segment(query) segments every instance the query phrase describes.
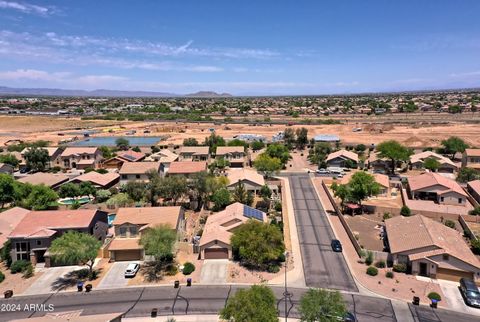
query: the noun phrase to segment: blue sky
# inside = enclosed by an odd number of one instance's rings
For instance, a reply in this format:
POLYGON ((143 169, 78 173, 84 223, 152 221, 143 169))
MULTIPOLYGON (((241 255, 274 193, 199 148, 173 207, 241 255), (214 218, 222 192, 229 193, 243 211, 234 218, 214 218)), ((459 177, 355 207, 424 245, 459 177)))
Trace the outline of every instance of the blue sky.
POLYGON ((480 87, 480 1, 414 0, 390 1, 299 1, 276 0, 240 1, 234 0, 146 1, 66 0, 60 1, 0 0, 0 85, 16 87, 48 87, 53 88, 142 90, 181 93, 210 90, 241 95, 354 93, 358 92, 480 87))

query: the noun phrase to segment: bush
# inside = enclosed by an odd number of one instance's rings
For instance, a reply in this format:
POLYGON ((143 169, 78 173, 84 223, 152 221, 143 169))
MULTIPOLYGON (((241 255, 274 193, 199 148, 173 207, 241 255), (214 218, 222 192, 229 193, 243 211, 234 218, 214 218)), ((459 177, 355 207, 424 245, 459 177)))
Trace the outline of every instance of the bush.
POLYGON ((387 271, 385 275, 386 277, 387 278, 393 279, 392 278, 394 277, 394 273, 391 271, 387 271))
POLYGON ((380 260, 375 263, 375 267, 380 268, 385 268, 386 266, 386 262, 384 260, 380 260))
POLYGON ((376 267, 370 266, 369 268, 368 266, 366 273, 371 276, 376 276, 378 273, 378 269, 376 267))
POLYGON ((12 241, 8 240, 3 244, 3 246, 0 250, 0 260, 4 262, 8 268, 9 268, 12 263, 12 259, 10 254, 11 248, 11 242, 12 241))
POLYGON ((280 266, 276 264, 272 264, 270 265, 269 265, 267 270, 268 270, 269 273, 278 273, 280 270, 280 266))
POLYGON ((371 251, 367 251, 367 253, 365 261, 366 265, 371 265, 373 262, 373 252, 371 251))
POLYGON ((189 275, 193 272, 195 271, 195 265, 189 262, 186 262, 184 265, 183 271, 182 271, 184 275, 189 275))
POLYGON ((402 206, 400 213, 403 216, 407 217, 411 216, 411 211, 409 207, 407 206, 402 206))
POLYGON ((401 264, 397 264, 393 265, 393 270, 394 272, 398 272, 403 273, 407 271, 407 265, 403 263, 399 263, 401 264))
POLYGON ((278 260, 280 262, 285 262, 286 258, 285 253, 283 253, 279 255, 278 260))
POLYGON ((178 272, 178 268, 177 266, 173 264, 169 264, 168 266, 167 264, 166 271, 166 275, 171 276, 173 276, 177 274, 178 272))
POLYGON ((0 271, 0 283, 4 281, 5 280, 5 276, 3 272, 0 271))
POLYGON ((430 300, 434 300, 441 301, 441 297, 438 293, 434 292, 430 292, 427 296, 430 300))
POLYGON ((444 225, 450 228, 453 228, 454 230, 455 226, 455 222, 451 220, 447 220, 449 219, 445 220, 444 225))
POLYGON ((30 264, 31 267, 31 263, 25 260, 19 260, 15 262, 10 266, 11 273, 14 274, 24 271, 30 264))
POLYGON ((30 262, 30 265, 26 266, 24 270, 22 271, 24 279, 25 278, 29 278, 33 276, 34 274, 33 264, 32 266, 30 262))
POLYGON ((281 212, 282 210, 282 203, 278 201, 275 203, 274 209, 278 212, 281 212))
POLYGON ((383 215, 383 220, 386 220, 391 218, 392 217, 390 213, 389 212, 385 212, 383 215))

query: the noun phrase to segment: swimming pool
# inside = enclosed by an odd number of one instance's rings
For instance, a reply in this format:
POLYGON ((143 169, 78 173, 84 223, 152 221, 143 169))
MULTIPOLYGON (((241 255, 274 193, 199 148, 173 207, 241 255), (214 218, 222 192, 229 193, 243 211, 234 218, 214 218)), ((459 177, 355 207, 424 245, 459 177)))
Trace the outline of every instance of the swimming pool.
POLYGON ((91 137, 87 139, 73 142, 69 145, 74 146, 89 146, 93 147, 108 146, 115 146, 117 139, 121 138, 125 139, 129 141, 130 146, 134 147, 135 146, 151 146, 155 145, 162 140, 162 137, 156 136, 107 136, 103 137, 91 137))
POLYGON ((93 200, 93 199, 87 196, 83 197, 77 198, 67 198, 59 199, 58 202, 59 204, 68 205, 72 205, 75 201, 81 204, 84 204, 89 202, 93 200))
POLYGON ((108 217, 108 223, 109 227, 112 227, 113 226, 113 222, 116 216, 116 214, 109 214, 108 217))

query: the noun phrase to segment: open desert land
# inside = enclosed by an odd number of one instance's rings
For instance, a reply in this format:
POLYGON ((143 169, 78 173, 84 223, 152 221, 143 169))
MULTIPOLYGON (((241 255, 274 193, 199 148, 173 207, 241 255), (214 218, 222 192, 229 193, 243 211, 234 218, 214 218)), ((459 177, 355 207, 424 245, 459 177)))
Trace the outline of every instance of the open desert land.
MULTIPOLYGON (((258 134, 270 139, 272 135, 284 130, 288 126, 276 124, 251 125, 245 124, 223 124, 188 122, 170 122, 166 121, 152 122, 115 121, 105 120, 82 120, 78 118, 67 118, 43 116, 0 116, 0 145, 4 145, 6 141, 17 139, 25 141, 44 140, 50 141, 52 145, 56 145, 59 141, 77 136, 81 140, 83 130, 98 131, 92 136, 121 136, 132 130, 136 130, 135 136, 163 136, 167 138, 161 144, 181 144, 185 138, 193 137, 201 141, 210 134, 210 129, 214 129, 217 134, 229 139, 240 133, 258 134), (148 134, 143 133, 148 129, 148 134)), ((458 136, 465 140, 470 146, 480 146, 480 137, 478 130, 478 125, 459 123, 431 124, 425 122, 414 125, 373 123, 361 125, 362 131, 353 133, 352 129, 357 125, 347 124, 323 125, 293 125, 292 128, 306 127, 309 132, 309 137, 319 134, 335 134, 340 136, 342 144, 377 144, 385 140, 394 139, 410 147, 417 148, 438 146, 442 140, 452 136, 458 136)))

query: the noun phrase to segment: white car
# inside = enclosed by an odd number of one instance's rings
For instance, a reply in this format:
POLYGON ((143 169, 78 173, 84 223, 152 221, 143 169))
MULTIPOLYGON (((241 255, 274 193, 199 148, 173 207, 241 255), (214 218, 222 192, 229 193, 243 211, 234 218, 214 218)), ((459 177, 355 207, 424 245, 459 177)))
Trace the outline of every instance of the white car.
POLYGON ((318 174, 326 174, 330 173, 330 171, 326 169, 322 168, 321 169, 317 169, 316 172, 318 174))
POLYGON ((140 264, 138 263, 130 263, 127 267, 125 271, 125 278, 134 277, 135 277, 140 267, 140 264))

